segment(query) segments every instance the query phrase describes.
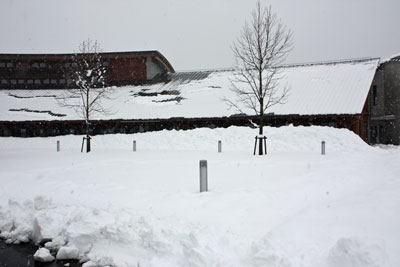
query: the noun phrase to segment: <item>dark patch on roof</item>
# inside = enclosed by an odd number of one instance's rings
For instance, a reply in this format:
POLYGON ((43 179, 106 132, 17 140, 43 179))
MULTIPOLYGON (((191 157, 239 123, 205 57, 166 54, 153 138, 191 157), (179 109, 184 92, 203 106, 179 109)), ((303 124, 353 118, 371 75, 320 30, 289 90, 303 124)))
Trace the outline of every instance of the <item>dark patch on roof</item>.
POLYGON ((152 102, 156 103, 160 103, 171 102, 176 101, 177 103, 181 103, 179 102, 183 100, 186 99, 180 96, 177 96, 177 97, 161 100, 152 100, 152 102))
MULTIPOLYGON (((160 92, 154 91, 149 92, 148 93, 149 89, 143 89, 137 93, 134 93, 133 96, 146 96, 150 97, 162 95, 180 95, 180 92, 177 90, 164 90, 160 92)), ((133 91, 130 91, 130 93, 133 93, 133 91)))
POLYGON ((52 116, 57 117, 65 117, 66 115, 67 114, 53 113, 52 111, 42 110, 32 110, 25 108, 21 108, 23 109, 9 109, 9 111, 18 112, 24 112, 41 113, 46 113, 52 116))
POLYGON ((50 97, 55 98, 58 96, 54 95, 45 95, 29 96, 22 96, 16 95, 9 93, 8 95, 15 98, 25 99, 30 98, 46 98, 50 97))
POLYGON ((207 78, 213 71, 195 71, 191 72, 181 72, 173 73, 169 74, 171 81, 188 82, 198 80, 202 80, 207 78))

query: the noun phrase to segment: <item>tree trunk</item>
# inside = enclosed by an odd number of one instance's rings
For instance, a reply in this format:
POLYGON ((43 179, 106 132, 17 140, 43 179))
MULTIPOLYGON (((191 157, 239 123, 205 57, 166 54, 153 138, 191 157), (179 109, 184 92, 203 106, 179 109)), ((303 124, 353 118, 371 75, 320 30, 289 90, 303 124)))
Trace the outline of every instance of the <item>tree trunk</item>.
POLYGON ((90 140, 91 139, 89 134, 88 133, 86 137, 87 145, 86 149, 87 151, 86 150, 87 153, 91 151, 91 147, 90 140))
MULTIPOLYGON (((263 115, 260 115, 259 130, 259 136, 262 136, 263 134, 263 115)), ((259 138, 259 155, 263 155, 263 141, 264 139, 259 138)))
POLYGON ((90 104, 89 100, 90 90, 91 89, 87 88, 86 95, 86 140, 87 148, 86 146, 87 153, 91 151, 90 141, 89 128, 89 106, 90 104))
POLYGON ((87 153, 91 151, 90 137, 89 132, 89 122, 86 122, 86 151, 87 153))
MULTIPOLYGON (((264 106, 264 99, 262 96, 263 91, 262 90, 262 84, 263 86, 262 79, 262 73, 261 68, 260 66, 259 76, 259 93, 260 97, 259 101, 260 107, 259 113, 260 117, 259 128, 259 136, 261 137, 263 134, 263 124, 264 106)), ((263 143, 264 139, 259 138, 259 155, 263 155, 263 143)), ((259 65, 262 66, 262 60, 259 65)))

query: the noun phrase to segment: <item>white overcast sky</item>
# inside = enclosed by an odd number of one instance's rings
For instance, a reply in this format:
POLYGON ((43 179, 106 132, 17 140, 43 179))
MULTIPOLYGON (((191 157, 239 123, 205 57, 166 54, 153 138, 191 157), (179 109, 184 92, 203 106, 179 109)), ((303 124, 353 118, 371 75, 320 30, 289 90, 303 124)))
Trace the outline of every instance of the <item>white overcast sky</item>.
MULTIPOLYGON (((255 5, 255 0, 30 0, 0 0, 0 53, 41 53, 74 52, 81 41, 88 38, 99 40, 104 51, 159 50, 170 62, 176 70, 187 70, 232 67, 234 59, 230 48, 233 40, 237 38, 245 21, 249 19, 251 11, 255 5)), ((263 5, 271 4, 273 9, 284 22, 294 33, 294 48, 288 57, 287 63, 294 63, 320 61, 364 57, 378 57, 385 58, 400 52, 400 0, 263 0, 263 5)))

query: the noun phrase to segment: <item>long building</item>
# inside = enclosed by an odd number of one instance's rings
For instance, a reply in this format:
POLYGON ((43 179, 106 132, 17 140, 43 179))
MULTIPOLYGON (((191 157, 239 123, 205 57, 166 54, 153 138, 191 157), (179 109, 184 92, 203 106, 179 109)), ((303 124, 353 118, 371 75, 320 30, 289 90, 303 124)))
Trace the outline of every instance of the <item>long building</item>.
MULTIPOLYGON (((59 89, 72 88, 76 86, 73 80, 73 72, 77 65, 74 61, 75 54, 0 54, 0 89, 59 89)), ((101 63, 107 70, 105 80, 107 86, 112 86, 131 85, 166 81, 167 73, 173 73, 174 69, 165 57, 157 51, 141 51, 137 52, 111 52, 99 53, 101 59, 101 63)), ((85 56, 83 53, 79 56, 85 56)))

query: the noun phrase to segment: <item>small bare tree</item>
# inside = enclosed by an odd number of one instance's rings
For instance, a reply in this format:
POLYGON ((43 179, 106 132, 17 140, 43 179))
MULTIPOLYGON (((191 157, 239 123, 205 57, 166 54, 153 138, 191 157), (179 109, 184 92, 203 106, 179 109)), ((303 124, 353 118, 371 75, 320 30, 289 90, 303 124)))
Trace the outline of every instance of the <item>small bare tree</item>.
POLYGON ((105 114, 109 114, 109 110, 105 109, 102 104, 102 100, 111 98, 109 96, 112 89, 108 87, 105 87, 105 82, 106 68, 103 63, 100 52, 101 52, 99 42, 88 39, 79 44, 78 51, 72 58, 73 64, 71 76, 73 77, 76 87, 77 88, 67 89, 67 95, 62 97, 62 105, 67 107, 74 108, 78 115, 85 120, 86 128, 86 152, 90 152, 91 148, 90 135, 90 121, 95 113, 105 114))
MULTIPOLYGON (((233 44, 232 50, 235 57, 235 66, 234 77, 231 81, 231 90, 237 95, 237 101, 227 100, 228 104, 243 113, 243 107, 250 109, 259 117, 259 136, 263 136, 263 117, 269 107, 286 102, 288 91, 287 87, 278 87, 278 82, 282 77, 279 66, 283 63, 288 53, 292 48, 292 31, 288 30, 275 13, 272 12, 271 6, 263 7, 258 0, 255 10, 253 10, 250 23, 245 24, 239 37, 233 44)), ((259 155, 263 155, 263 139, 265 143, 265 138, 259 138, 259 155)))

